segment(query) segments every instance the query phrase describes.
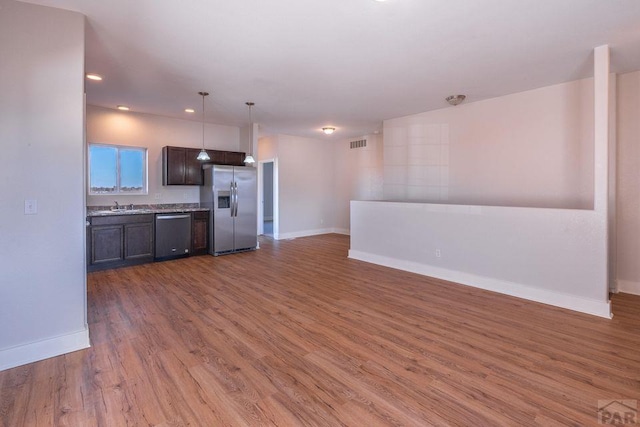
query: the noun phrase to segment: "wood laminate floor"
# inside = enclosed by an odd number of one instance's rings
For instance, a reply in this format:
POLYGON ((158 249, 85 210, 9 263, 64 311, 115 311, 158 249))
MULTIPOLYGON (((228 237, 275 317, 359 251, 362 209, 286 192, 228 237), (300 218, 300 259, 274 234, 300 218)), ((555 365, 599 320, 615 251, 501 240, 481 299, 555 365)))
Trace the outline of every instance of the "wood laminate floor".
POLYGON ((264 239, 259 251, 215 258, 205 256, 92 273, 88 277, 88 315, 92 348, 0 372, 0 426, 294 426, 463 425, 467 426, 596 425, 598 399, 640 399, 640 297, 619 294, 613 297, 614 320, 607 320, 348 259, 348 236, 329 235, 279 242, 264 239))

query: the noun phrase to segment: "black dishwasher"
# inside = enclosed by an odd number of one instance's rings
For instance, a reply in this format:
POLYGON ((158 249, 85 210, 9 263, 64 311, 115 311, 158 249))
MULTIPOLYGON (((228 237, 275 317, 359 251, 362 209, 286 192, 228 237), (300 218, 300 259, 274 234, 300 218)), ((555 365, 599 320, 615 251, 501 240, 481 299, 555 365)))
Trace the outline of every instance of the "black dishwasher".
POLYGON ((189 255, 191 242, 191 214, 185 213, 177 214, 156 214, 155 223, 155 260, 163 260, 187 256, 189 255))

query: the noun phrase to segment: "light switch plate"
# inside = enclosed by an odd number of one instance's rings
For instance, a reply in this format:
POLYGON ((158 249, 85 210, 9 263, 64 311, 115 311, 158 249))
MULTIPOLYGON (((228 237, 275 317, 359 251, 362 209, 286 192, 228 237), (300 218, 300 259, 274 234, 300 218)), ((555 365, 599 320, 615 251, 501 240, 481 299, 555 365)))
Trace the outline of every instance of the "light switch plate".
POLYGON ((37 214, 37 200, 31 199, 26 199, 24 202, 24 214, 27 215, 33 215, 37 214))

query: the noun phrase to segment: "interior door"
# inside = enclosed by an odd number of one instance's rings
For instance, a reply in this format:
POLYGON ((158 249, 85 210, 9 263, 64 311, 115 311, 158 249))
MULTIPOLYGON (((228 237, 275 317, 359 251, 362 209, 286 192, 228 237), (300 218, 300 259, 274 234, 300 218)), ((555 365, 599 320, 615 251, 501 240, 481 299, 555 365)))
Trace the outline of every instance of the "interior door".
POLYGON ((237 204, 237 214, 235 218, 235 240, 234 244, 236 250, 255 248, 257 244, 257 173, 255 168, 251 167, 234 167, 234 177, 237 187, 237 192, 236 196, 237 204))
POLYGON ((216 165, 212 167, 214 203, 213 210, 213 227, 211 247, 212 253, 217 254, 232 251, 234 248, 234 218, 232 217, 233 211, 233 194, 232 187, 234 175, 233 167, 216 165))

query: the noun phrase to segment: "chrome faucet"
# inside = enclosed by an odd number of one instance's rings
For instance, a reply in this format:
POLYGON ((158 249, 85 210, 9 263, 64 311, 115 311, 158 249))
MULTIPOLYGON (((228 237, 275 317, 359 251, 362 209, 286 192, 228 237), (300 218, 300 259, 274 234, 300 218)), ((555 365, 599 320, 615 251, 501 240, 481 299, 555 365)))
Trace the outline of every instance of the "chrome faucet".
POLYGON ((120 209, 120 206, 118 202, 116 200, 115 203, 115 208, 116 210, 120 209))

